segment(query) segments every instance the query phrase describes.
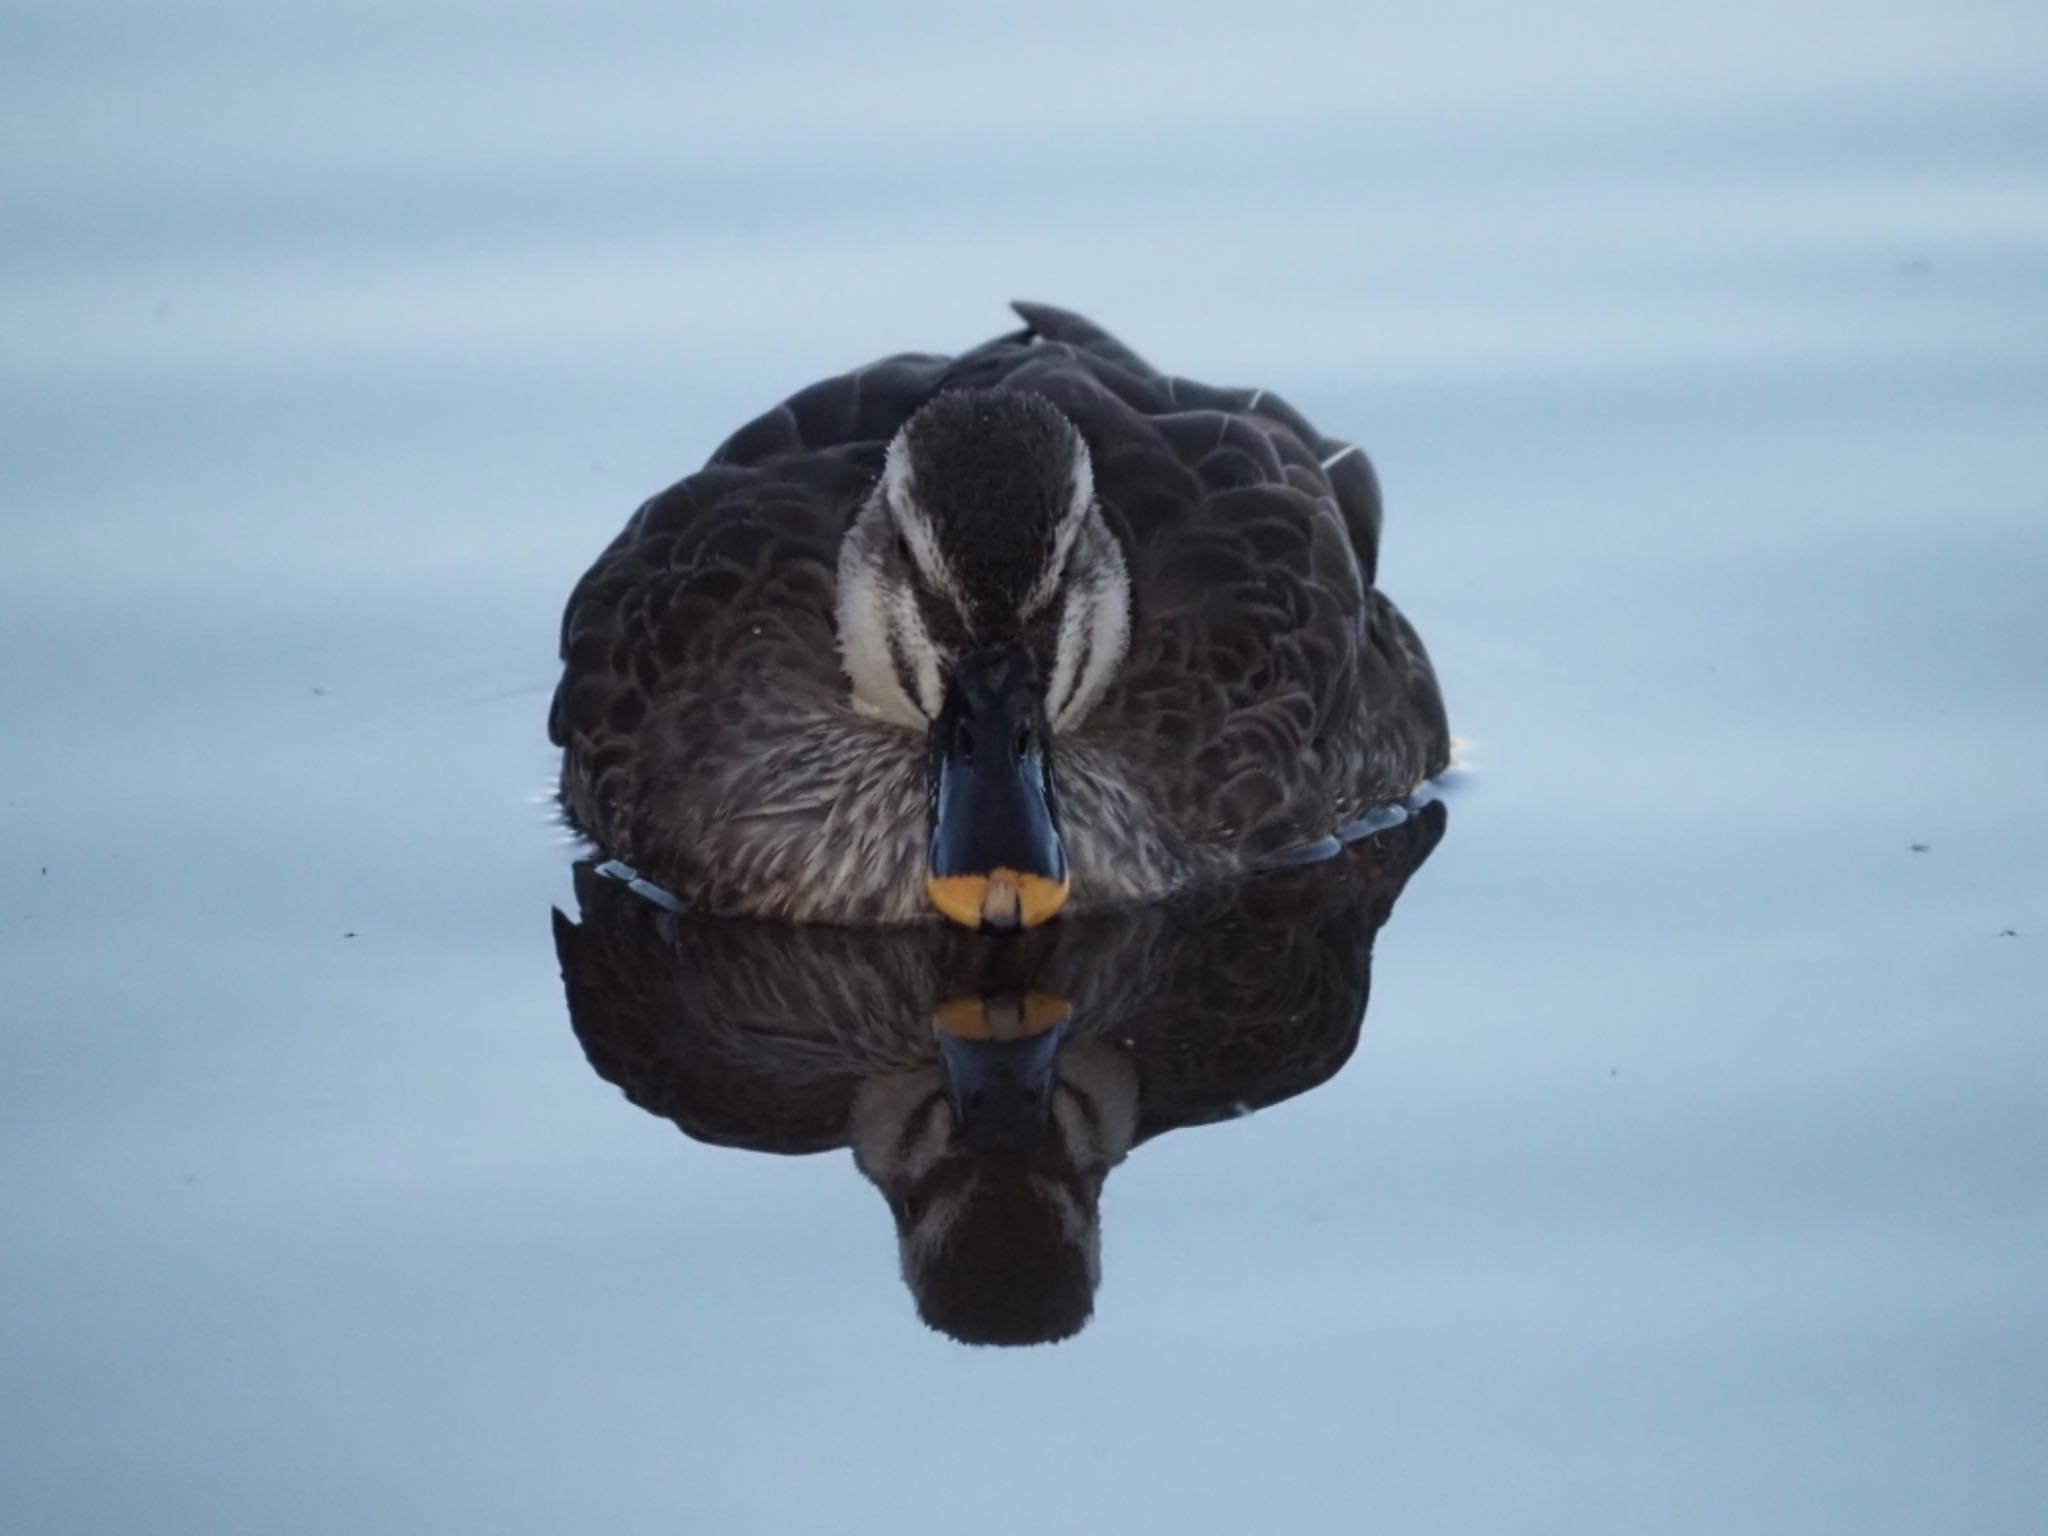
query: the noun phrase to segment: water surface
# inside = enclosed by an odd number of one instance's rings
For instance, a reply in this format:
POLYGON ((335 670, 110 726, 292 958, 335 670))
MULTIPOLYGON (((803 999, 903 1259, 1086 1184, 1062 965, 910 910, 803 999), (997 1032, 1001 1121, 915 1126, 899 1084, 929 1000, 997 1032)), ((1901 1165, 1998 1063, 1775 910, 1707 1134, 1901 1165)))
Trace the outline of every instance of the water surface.
POLYGON ((564 12, 451 3, 415 8, 12 4, 0 18, 0 976, 0 1526, 21 1531, 1038 1529, 2038 1531, 2048 1404, 2042 759, 2048 755, 2048 21, 2016 5, 1450 8, 1062 9, 1048 19, 792 4, 737 20, 621 2, 564 12), (1382 579, 1431 644, 1469 764, 1443 840, 1377 940, 1370 1016, 1346 1065, 1311 1093, 1140 1147, 1103 1186, 1103 1283, 1087 1331, 1053 1349, 972 1351, 922 1327, 899 1276, 893 1223, 844 1151, 769 1157, 691 1141, 591 1071, 565 1005, 549 910, 578 903, 544 805, 554 626, 569 585, 635 505, 796 384, 896 348, 958 349, 1006 327, 1012 295, 1079 308, 1175 372, 1272 388, 1376 457, 1388 496, 1382 579))

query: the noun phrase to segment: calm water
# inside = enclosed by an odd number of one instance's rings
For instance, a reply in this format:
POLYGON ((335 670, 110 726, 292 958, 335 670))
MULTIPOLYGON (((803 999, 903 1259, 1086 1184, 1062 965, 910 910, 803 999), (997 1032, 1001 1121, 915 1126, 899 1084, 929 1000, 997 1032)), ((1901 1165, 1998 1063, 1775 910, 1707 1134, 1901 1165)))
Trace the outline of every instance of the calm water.
POLYGON ((742 24, 669 6, 127 7, 44 0, 0 13, 0 1412, 0 1528, 20 1532, 1046 1530, 2040 1531, 2048 1521, 2048 811, 2048 12, 2016 4, 1519 8, 1076 8, 1025 21, 873 6, 769 8, 742 24), (1389 496, 1382 578, 1432 644, 1470 769, 1373 954, 1371 1016, 1341 1072, 1265 1111, 1147 1140, 1106 1182, 1095 1320, 1056 1348, 970 1351, 917 1322, 888 1210, 845 1151, 771 1157, 692 1141, 593 1071, 564 997, 551 910, 590 920, 543 806, 554 628, 567 587, 636 503, 793 385, 897 347, 959 348, 1004 328, 1013 294, 1081 308, 1178 372, 1272 387, 1376 456, 1389 496))

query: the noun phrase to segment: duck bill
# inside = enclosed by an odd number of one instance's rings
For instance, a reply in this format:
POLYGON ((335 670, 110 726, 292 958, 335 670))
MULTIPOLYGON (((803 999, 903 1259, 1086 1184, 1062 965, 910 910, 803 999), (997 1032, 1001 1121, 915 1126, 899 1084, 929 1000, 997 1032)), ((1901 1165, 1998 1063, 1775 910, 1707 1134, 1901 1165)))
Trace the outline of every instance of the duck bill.
POLYGON ((968 928, 1006 930, 1034 927, 1058 913, 1069 892, 1068 868, 1058 829, 1045 729, 1030 654, 1014 646, 970 654, 959 663, 931 735, 932 783, 928 896, 941 913, 968 928))
POLYGON ((970 1150, 1029 1152, 1039 1144, 1049 1120, 1058 1054, 1068 1028, 1072 1007, 1064 997, 1037 992, 953 999, 935 1009, 934 1022, 946 1084, 961 1137, 970 1150))

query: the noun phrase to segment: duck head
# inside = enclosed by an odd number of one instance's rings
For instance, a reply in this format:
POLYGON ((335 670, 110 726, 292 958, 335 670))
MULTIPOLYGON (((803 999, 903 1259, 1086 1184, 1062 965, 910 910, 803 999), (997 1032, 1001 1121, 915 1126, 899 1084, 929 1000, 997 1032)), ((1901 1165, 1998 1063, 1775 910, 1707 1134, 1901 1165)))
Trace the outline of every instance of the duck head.
POLYGON ((1100 1274, 1099 1198, 1106 1175, 1127 1153, 1137 1131, 1137 1070, 1125 1056, 1100 1040, 1067 1038, 1069 1005, 1061 998, 1035 993, 965 997, 940 1005, 933 1018, 939 1049, 936 1065, 868 1079, 857 1093, 848 1124, 857 1164, 886 1198, 897 1224, 902 1272, 926 1324, 966 1344, 1052 1343, 1078 1332, 1091 1316, 1100 1274))
POLYGON ((1016 929, 1043 923, 1063 906, 1069 889, 1056 786, 1057 741, 1093 708, 1123 659, 1130 628, 1129 578, 1123 555, 1095 500, 1092 464, 1082 435, 1049 400, 1016 390, 942 393, 913 416, 889 443, 880 482, 849 528, 840 554, 837 620, 841 654, 857 708, 927 734, 930 757, 928 894, 940 913, 971 928, 1016 929))

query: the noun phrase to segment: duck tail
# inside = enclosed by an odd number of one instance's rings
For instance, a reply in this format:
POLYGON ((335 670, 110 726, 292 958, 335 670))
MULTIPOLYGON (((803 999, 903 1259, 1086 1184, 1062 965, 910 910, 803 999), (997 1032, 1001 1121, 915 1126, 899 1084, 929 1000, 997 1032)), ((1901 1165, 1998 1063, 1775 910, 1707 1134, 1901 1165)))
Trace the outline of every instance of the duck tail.
POLYGON ((1039 338, 1072 346, 1081 351, 1146 377, 1156 376, 1157 372, 1147 361, 1093 322, 1077 314, 1054 306, 1026 301, 1013 301, 1011 307, 1027 324, 1021 339, 1039 338))

